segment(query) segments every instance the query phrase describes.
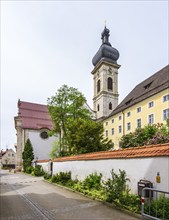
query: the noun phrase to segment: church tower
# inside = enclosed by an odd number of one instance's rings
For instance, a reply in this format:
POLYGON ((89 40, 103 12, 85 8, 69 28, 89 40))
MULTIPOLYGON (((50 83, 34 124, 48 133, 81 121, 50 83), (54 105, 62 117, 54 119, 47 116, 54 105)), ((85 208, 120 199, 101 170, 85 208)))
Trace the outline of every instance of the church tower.
POLYGON ((112 47, 109 41, 109 34, 110 30, 105 27, 101 35, 102 43, 98 51, 95 55, 92 60, 94 67, 93 71, 91 72, 93 75, 94 87, 93 108, 93 109, 96 113, 96 118, 97 120, 101 120, 108 116, 116 107, 118 104, 118 70, 121 66, 117 64, 118 57, 119 59, 119 54, 118 50, 112 47))

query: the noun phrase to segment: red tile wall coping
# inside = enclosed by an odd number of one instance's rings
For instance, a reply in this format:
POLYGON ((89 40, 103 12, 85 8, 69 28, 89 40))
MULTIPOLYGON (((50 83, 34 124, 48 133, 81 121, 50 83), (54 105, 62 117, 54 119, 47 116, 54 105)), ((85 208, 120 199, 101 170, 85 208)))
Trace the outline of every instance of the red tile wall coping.
POLYGON ((113 159, 126 159, 139 158, 156 157, 169 156, 169 143, 164 143, 166 144, 150 145, 148 146, 136 147, 124 149, 115 150, 98 152, 92 153, 83 154, 71 156, 62 157, 54 159, 53 161, 56 162, 73 161, 90 160, 94 160, 113 159))
POLYGON ((51 161, 49 160, 38 160, 35 162, 39 163, 43 163, 51 161))

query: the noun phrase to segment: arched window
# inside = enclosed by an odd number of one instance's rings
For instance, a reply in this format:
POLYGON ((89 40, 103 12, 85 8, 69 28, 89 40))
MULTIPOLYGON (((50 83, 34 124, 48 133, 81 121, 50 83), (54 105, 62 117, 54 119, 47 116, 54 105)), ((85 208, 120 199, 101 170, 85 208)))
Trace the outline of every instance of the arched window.
POLYGON ((97 82, 97 93, 100 92, 100 84, 101 84, 99 79, 97 82))
POLYGON ((109 106, 109 110, 112 110, 112 103, 110 101, 109 106))
POLYGON ((97 111, 101 110, 100 109, 99 103, 97 106, 97 111))
POLYGON ((113 90, 113 81, 111 77, 109 77, 107 81, 107 84, 108 90, 113 90))

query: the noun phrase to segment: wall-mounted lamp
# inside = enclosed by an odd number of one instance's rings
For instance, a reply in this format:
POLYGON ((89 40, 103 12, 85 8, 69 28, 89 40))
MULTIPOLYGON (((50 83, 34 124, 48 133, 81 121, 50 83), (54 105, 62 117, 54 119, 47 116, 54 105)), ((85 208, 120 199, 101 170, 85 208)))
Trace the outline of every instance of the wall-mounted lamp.
POLYGON ((158 172, 157 171, 156 182, 156 183, 160 183, 161 181, 160 173, 158 172))

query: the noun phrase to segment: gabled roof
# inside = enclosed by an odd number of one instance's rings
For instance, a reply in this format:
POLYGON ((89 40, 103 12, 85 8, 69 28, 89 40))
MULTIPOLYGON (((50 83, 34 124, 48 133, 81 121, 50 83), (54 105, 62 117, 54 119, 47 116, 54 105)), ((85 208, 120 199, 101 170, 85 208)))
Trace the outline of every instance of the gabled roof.
POLYGON ((168 88, 169 88, 169 65, 168 65, 162 69, 136 86, 124 99, 113 111, 108 117, 112 116, 144 100, 168 88))
POLYGON ((128 159, 139 158, 158 157, 168 157, 169 155, 169 143, 164 143, 166 144, 161 144, 148 146, 136 147, 131 148, 123 149, 108 151, 99 152, 83 154, 71 156, 57 158, 52 161, 54 161, 58 162, 71 161, 91 160, 95 160, 112 159, 128 159))
POLYGON ((28 102, 20 101, 19 99, 18 104, 18 117, 22 118, 21 119, 22 125, 21 127, 24 129, 39 129, 46 128, 50 130, 53 128, 53 124, 49 113, 48 110, 47 105, 37 104, 28 102))

